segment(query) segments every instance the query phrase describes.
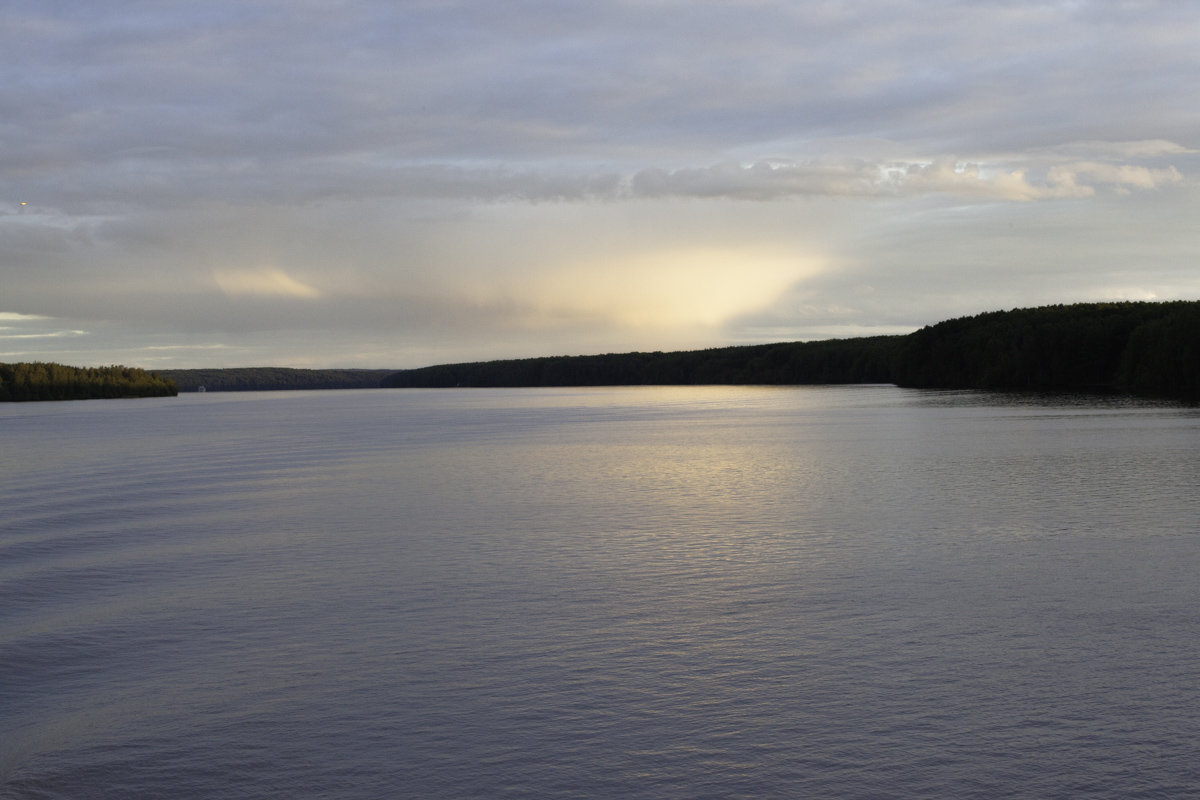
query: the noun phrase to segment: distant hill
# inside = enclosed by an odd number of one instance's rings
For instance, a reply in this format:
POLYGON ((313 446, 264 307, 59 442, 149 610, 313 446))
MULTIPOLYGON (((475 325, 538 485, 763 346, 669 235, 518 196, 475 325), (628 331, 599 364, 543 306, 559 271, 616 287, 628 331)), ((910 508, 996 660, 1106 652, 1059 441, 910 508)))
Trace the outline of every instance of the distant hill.
POLYGON ((384 379, 383 386, 398 388, 471 386, 482 387, 629 385, 891 383, 907 387, 1053 391, 1109 391, 1200 400, 1200 301, 1172 302, 1089 303, 992 312, 941 322, 907 335, 742 346, 693 351, 564 356, 440 365, 400 371, 384 379))
POLYGON ((379 388, 383 379, 394 373, 394 370, 348 369, 303 369, 272 367, 252 367, 248 368, 176 369, 160 370, 158 374, 175 382, 182 392, 195 392, 202 386, 208 391, 252 391, 379 388))
POLYGON ((383 382, 384 387, 399 388, 467 386, 482 387, 643 385, 853 383, 891 382, 891 362, 901 337, 887 336, 800 343, 765 344, 676 352, 639 352, 619 354, 547 357, 433 366, 394 373, 383 382))

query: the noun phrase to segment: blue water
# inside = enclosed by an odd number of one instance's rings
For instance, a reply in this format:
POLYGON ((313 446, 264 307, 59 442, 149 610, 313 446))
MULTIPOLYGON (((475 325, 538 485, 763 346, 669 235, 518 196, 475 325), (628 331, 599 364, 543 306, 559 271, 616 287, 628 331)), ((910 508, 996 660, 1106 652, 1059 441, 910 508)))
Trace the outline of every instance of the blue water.
POLYGON ((1111 400, 914 391, 880 387, 377 391, 192 395, 166 399, 0 406, 0 798, 793 798, 1177 798, 1200 793, 1200 411, 1183 407, 1111 400))

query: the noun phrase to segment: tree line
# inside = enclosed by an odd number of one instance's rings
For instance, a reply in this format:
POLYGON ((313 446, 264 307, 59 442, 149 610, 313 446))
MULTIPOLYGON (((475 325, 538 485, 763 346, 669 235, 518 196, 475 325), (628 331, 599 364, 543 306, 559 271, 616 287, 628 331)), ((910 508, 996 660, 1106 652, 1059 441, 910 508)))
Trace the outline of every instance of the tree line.
POLYGON ((1047 391, 1104 391, 1200 400, 1200 301, 1087 303, 992 312, 944 321, 907 335, 741 346, 692 351, 546 357, 442 365, 399 371, 383 380, 383 386, 396 388, 632 385, 893 383, 904 387, 1047 391))
POLYGON ((1052 391, 1107 391, 1200 400, 1200 301, 1161 302, 1138 302, 1076 304, 993 312, 945 321, 904 336, 893 361, 892 382, 909 387, 1052 391))
POLYGON ((197 391, 202 385, 208 391, 251 391, 379 388, 382 380, 395 371, 387 369, 307 369, 272 367, 252 367, 248 368, 176 369, 161 370, 160 374, 174 381, 182 392, 197 391))
POLYGON ((640 352, 617 354, 547 357, 431 366, 397 372, 383 381, 385 387, 398 388, 471 386, 478 387, 742 384, 855 383, 890 382, 890 362, 897 337, 882 336, 852 339, 740 346, 676 352, 640 352))
POLYGON ((51 362, 22 362, 9 364, 0 362, 0 401, 27 401, 176 396, 178 389, 174 383, 156 374, 140 369, 115 365, 103 367, 73 367, 51 362))
POLYGON ((904 387, 1044 391, 1108 391, 1200 401, 1200 301, 1071 304, 991 312, 944 321, 905 335, 737 346, 690 351, 560 356, 439 365, 401 371, 350 369, 309 370, 273 367, 147 371, 119 366, 82 368, 50 363, 0 364, 0 401, 175 395, 203 387, 215 391, 310 389, 641 385, 893 383, 904 387))

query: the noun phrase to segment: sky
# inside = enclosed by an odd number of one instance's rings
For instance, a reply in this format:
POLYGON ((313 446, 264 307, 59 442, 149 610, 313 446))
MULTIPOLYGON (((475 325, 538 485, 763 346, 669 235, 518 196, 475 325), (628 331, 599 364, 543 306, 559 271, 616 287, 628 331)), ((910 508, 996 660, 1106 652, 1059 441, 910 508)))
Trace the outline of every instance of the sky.
POLYGON ((1187 0, 1065 0, 1059 2, 916 0, 207 0, 8 0, 0 11, 0 360, 169 368, 257 366, 396 368, 525 356, 663 350, 902 333, 942 320, 999 309, 1088 301, 1200 299, 1200 6, 1187 0))

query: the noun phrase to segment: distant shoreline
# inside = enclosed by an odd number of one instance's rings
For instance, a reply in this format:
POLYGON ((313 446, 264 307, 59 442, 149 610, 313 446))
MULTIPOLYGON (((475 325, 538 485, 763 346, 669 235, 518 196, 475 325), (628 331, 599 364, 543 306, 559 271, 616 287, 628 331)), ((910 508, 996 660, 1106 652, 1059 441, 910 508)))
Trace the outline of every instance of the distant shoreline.
POLYGON ((73 399, 91 397, 174 395, 177 391, 265 391, 327 389, 676 385, 790 385, 888 383, 903 387, 1013 391, 1104 392, 1200 401, 1200 301, 1087 303, 990 312, 944 321, 905 335, 735 346, 688 351, 556 356, 436 365, 412 369, 307 369, 268 367, 159 370, 153 373, 121 367, 79 368, 48 364, 0 365, 0 400, 73 399), (37 373, 39 389, 31 390, 28 375, 37 373))
POLYGON ((400 371, 384 380, 384 387, 401 388, 742 384, 786 385, 890 383, 904 387, 1012 391, 1109 392, 1192 400, 1200 399, 1200 301, 1089 303, 992 312, 945 321, 905 335, 739 346, 692 351, 549 357, 441 365, 400 371))
POLYGON ((267 391, 380 388, 383 379, 395 373, 394 369, 312 369, 273 367, 168 369, 156 371, 159 375, 175 383, 181 392, 196 392, 202 387, 207 391, 267 391))

